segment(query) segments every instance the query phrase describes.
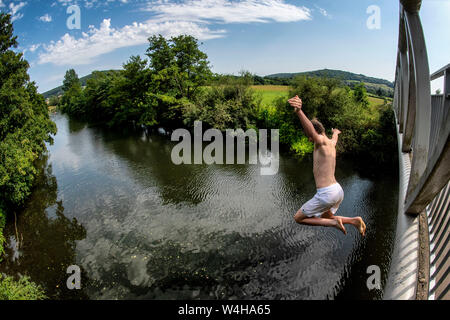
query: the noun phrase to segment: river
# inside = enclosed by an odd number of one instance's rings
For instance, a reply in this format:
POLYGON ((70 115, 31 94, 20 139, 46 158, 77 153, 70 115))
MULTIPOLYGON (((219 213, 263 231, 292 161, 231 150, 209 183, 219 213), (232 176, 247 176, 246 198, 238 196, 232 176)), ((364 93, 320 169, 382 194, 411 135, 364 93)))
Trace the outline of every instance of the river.
POLYGON ((363 239, 353 227, 347 225, 347 237, 335 229, 315 228, 296 224, 292 216, 315 192, 311 158, 301 160, 282 153, 278 175, 261 177, 258 165, 173 165, 170 156, 174 145, 168 137, 125 131, 111 130, 74 121, 61 114, 53 114, 58 131, 46 157, 41 161, 41 173, 34 191, 22 212, 9 219, 4 233, 7 239, 4 261, 0 263, 0 272, 10 275, 27 275, 45 288, 50 298, 59 299, 380 299, 383 290, 369 290, 366 285, 368 266, 380 266, 382 282, 386 281, 394 237, 398 194, 398 174, 378 174, 368 176, 358 171, 351 162, 338 159, 336 177, 343 187, 346 196, 338 215, 363 217, 367 225, 367 236, 363 239), (74 264, 81 268, 81 290, 66 289, 67 268, 74 264))

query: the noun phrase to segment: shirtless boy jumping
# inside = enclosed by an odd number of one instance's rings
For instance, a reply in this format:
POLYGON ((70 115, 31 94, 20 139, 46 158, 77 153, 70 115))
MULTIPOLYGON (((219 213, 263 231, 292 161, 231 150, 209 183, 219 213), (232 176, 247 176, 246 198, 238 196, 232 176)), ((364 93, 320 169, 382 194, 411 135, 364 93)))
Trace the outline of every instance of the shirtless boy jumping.
POLYGON ((324 127, 319 121, 315 120, 310 121, 302 110, 302 100, 297 96, 289 100, 289 104, 294 107, 295 111, 298 116, 306 134, 311 142, 314 142, 314 165, 313 170, 317 189, 317 193, 314 198, 307 202, 302 207, 296 214, 294 218, 297 223, 306 225, 315 226, 334 227, 346 234, 345 224, 353 225, 365 237, 366 226, 361 217, 351 218, 336 216, 335 215, 340 205, 344 199, 344 192, 342 188, 335 178, 336 156, 336 145, 338 141, 338 137, 341 132, 337 129, 333 129, 333 136, 330 140, 326 135, 324 127))

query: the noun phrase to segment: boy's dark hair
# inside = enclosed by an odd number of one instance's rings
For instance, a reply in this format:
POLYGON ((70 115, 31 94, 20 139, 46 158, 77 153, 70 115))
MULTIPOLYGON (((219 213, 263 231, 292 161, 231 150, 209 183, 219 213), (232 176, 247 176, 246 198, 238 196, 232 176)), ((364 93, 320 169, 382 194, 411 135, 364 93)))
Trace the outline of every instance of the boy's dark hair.
POLYGON ((325 129, 323 125, 319 120, 315 118, 316 119, 311 120, 311 122, 313 125, 315 129, 318 134, 321 134, 325 133, 325 129))

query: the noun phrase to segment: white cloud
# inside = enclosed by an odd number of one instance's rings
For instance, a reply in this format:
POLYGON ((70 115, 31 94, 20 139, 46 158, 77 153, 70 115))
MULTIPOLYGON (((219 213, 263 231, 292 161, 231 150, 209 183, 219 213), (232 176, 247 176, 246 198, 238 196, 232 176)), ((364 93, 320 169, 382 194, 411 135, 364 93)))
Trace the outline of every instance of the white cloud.
POLYGON ((39 64, 50 63, 58 65, 79 65, 92 63, 94 58, 113 51, 119 48, 137 45, 145 44, 151 35, 161 34, 166 37, 170 37, 185 34, 189 34, 201 40, 206 40, 221 37, 226 32, 223 30, 217 30, 213 31, 206 27, 202 27, 197 24, 189 22, 171 22, 157 23, 153 22, 141 23, 134 23, 117 30, 111 26, 111 19, 105 19, 102 23, 99 29, 91 27, 88 33, 83 33, 82 37, 77 39, 67 33, 59 40, 45 47, 45 51, 39 55, 39 64))
MULTIPOLYGON (((222 29, 214 30, 210 28, 210 24, 245 23, 292 22, 312 19, 308 8, 288 4, 283 0, 241 0, 237 1, 217 0, 188 0, 181 2, 176 2, 165 0, 157 0, 146 4, 142 10, 154 13, 153 18, 143 23, 134 23, 119 29, 111 27, 111 19, 105 19, 98 29, 93 26, 78 39, 69 34, 65 34, 61 39, 46 46, 39 56, 38 64, 51 63, 58 65, 76 65, 92 63, 96 57, 113 51, 120 48, 145 44, 150 36, 160 34, 166 37, 188 34, 193 36, 200 40, 205 40, 223 37, 227 31, 222 29)), ((74 0, 58 0, 60 4, 67 5, 74 0)), ((126 4, 128 0, 107 0, 107 2, 119 1, 126 4)), ((98 0, 90 0, 91 5, 95 4, 98 0)))
POLYGON ((22 18, 23 16, 23 14, 18 12, 28 3, 24 2, 21 2, 17 4, 11 3, 9 5, 11 17, 11 21, 13 22, 22 18))
POLYGON ((33 44, 33 46, 32 44, 28 50, 31 52, 35 52, 41 45, 42 44, 33 44))
POLYGON ((50 22, 52 21, 52 17, 48 14, 44 14, 46 15, 40 17, 39 20, 45 22, 50 22))
POLYGON ((325 9, 320 7, 316 5, 316 8, 319 10, 320 14, 324 16, 325 17, 331 18, 332 17, 325 9))
POLYGON ((57 2, 55 2, 51 5, 52 7, 59 3, 64 6, 67 6, 77 4, 77 5, 81 3, 85 8, 89 9, 94 7, 105 6, 115 2, 119 2, 125 4, 126 4, 130 1, 127 0, 57 0, 57 2))
POLYGON ((292 22, 311 19, 310 10, 306 8, 288 4, 283 0, 246 0, 238 1, 216 0, 189 0, 181 3, 179 2, 159 1, 150 3, 142 10, 156 13, 158 18, 163 21, 172 20, 203 22, 238 23, 247 23, 258 22, 262 23, 273 22, 292 22))

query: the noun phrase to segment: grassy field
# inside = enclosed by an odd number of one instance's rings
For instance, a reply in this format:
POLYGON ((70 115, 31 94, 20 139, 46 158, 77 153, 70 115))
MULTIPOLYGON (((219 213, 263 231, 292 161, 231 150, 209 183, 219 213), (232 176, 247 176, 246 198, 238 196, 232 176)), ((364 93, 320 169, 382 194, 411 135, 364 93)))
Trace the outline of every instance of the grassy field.
POLYGON ((371 107, 372 106, 376 107, 379 106, 384 105, 384 100, 380 98, 369 96, 368 99, 371 107))
POLYGON ((252 86, 252 87, 256 92, 256 93, 260 95, 262 99, 262 104, 264 107, 268 107, 272 105, 274 100, 280 97, 288 98, 289 88, 288 86, 265 85, 260 85, 258 86, 252 86))
MULTIPOLYGON (((264 85, 252 86, 252 88, 257 92, 255 93, 259 94, 262 99, 262 106, 267 107, 272 106, 274 100, 280 97, 288 98, 289 88, 288 86, 264 85)), ((370 106, 375 108, 384 105, 384 99, 372 96, 368 96, 370 106)))
POLYGON ((56 106, 48 106, 48 109, 50 113, 52 113, 56 112, 57 108, 56 106))

